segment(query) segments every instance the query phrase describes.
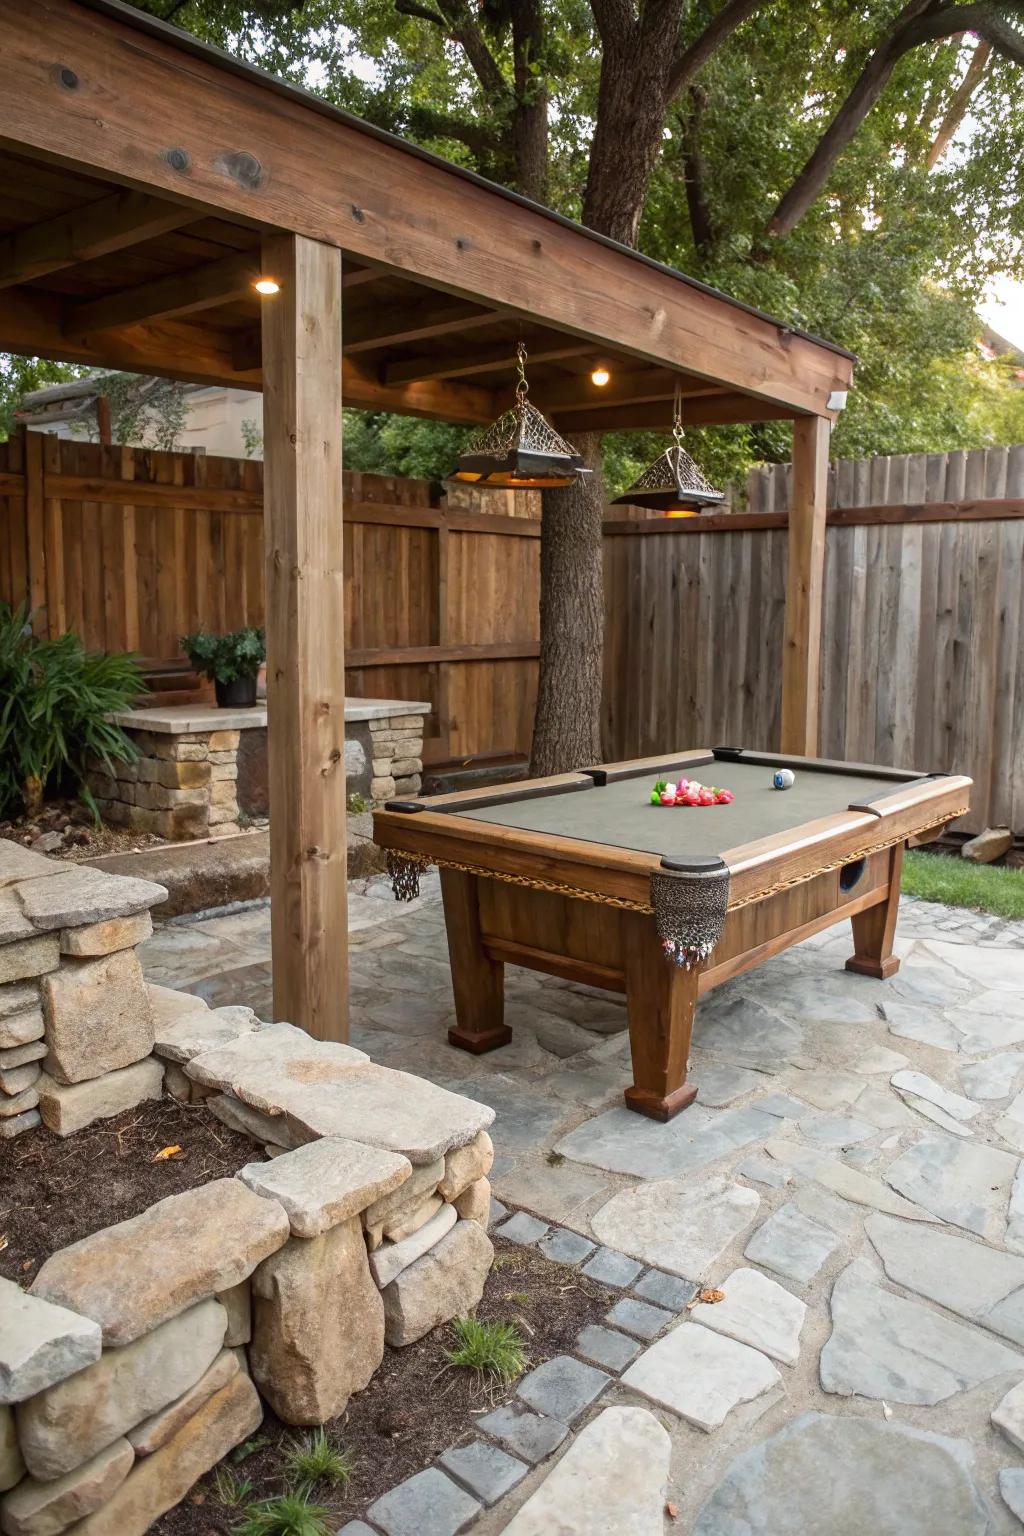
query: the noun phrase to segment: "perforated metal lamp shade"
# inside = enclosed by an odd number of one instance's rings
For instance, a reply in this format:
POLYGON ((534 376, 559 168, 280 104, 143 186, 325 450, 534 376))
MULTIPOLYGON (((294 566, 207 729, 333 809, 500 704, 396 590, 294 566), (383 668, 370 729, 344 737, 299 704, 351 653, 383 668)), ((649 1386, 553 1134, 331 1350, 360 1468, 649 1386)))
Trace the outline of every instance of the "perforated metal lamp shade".
POLYGON ((722 503, 725 499, 724 492, 714 488, 698 468, 693 459, 677 441, 652 463, 625 493, 614 500, 613 505, 635 505, 667 513, 694 514, 722 503))
POLYGON ((580 475, 590 473, 584 466, 582 458, 524 397, 506 412, 482 434, 471 442, 457 460, 457 468, 449 478, 458 481, 500 487, 550 488, 570 485, 580 475))

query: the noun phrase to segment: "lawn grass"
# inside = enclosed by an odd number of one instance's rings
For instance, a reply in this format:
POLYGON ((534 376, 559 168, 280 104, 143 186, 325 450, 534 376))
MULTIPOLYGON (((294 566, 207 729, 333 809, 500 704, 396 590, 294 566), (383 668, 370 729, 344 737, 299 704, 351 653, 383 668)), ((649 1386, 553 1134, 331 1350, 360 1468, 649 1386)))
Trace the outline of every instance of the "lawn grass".
POLYGON ((903 862, 902 890, 905 894, 941 904, 978 910, 1011 919, 1024 919, 1024 870, 972 863, 958 857, 909 850, 903 862))

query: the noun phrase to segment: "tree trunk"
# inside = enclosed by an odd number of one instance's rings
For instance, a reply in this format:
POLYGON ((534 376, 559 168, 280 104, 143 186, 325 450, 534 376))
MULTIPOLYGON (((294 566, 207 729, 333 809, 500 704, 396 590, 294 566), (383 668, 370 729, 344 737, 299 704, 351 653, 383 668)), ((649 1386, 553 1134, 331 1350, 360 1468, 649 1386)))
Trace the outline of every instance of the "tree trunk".
POLYGON ((546 81, 541 71, 534 72, 542 54, 544 39, 544 16, 540 0, 518 0, 512 9, 513 63, 515 101, 511 133, 518 191, 536 201, 546 202, 548 177, 548 129, 549 99, 546 81))
POLYGON ((540 671, 530 773, 536 777, 572 771, 601 761, 600 720, 604 611, 601 528, 604 496, 600 470, 601 438, 597 433, 576 434, 575 446, 595 472, 568 487, 544 492, 541 538, 540 671))

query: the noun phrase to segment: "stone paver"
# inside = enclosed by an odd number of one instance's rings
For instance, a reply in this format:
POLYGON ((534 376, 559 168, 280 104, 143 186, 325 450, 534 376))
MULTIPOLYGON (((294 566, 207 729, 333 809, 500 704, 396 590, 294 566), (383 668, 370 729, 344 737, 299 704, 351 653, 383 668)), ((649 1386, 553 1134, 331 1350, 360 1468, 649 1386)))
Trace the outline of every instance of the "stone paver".
POLYGON ((815 1531, 837 1536, 989 1536, 992 1526, 972 1476, 964 1443, 904 1425, 809 1412, 737 1456, 697 1517, 693 1536, 806 1536, 815 1531))
POLYGON ((598 1530, 621 1536, 662 1536, 671 1444, 668 1434, 649 1411, 636 1407, 615 1407, 607 1409, 583 1429, 567 1452, 506 1527, 506 1536, 592 1536, 598 1530))
POLYGON ((658 1270, 649 1270, 633 1287, 634 1294, 657 1305, 675 1312, 681 1312, 696 1293, 697 1287, 694 1283, 658 1270))
POLYGON ((536 1413, 518 1403, 506 1403, 477 1420, 477 1427, 507 1446, 509 1450, 532 1464, 541 1461, 560 1445, 569 1432, 566 1424, 543 1413, 536 1413))
POLYGON ((722 1251, 754 1220, 761 1201, 755 1191, 720 1177, 697 1180, 690 1178, 655 1181, 639 1185, 614 1197, 592 1217, 592 1227, 599 1238, 651 1264, 693 1280, 703 1277, 722 1251))
POLYGON ((536 1243, 546 1235, 549 1229, 547 1224, 524 1212, 518 1212, 494 1231, 494 1235, 523 1245, 530 1245, 536 1243))
POLYGON ((432 1467, 421 1472, 395 1487, 371 1504, 367 1516, 389 1536, 454 1536, 465 1529, 480 1511, 481 1503, 438 1468, 432 1467))
POLYGON ((807 1311, 805 1303, 774 1281, 751 1268, 740 1268, 722 1281, 720 1288, 724 1293, 724 1300, 717 1303, 698 1303, 690 1313, 693 1321, 755 1348, 772 1358, 788 1365, 795 1365, 800 1355, 800 1337, 807 1311))
POLYGON ((674 1320, 675 1313, 630 1296, 621 1298, 607 1314, 606 1321, 616 1327, 624 1330, 643 1340, 651 1340, 674 1320))
POLYGON ((1004 1501, 1023 1525, 1024 1523, 1024 1467, 1003 1468, 999 1472, 999 1491, 1004 1501))
POLYGON ((520 1380, 517 1387, 518 1395, 529 1407, 567 1424, 573 1422, 601 1393, 612 1379, 605 1372, 564 1354, 548 1360, 520 1380))
POLYGON ((772 1214, 752 1236, 744 1251, 745 1257, 780 1275, 803 1284, 810 1282, 836 1247, 837 1240, 834 1234, 818 1222, 805 1215, 794 1203, 787 1203, 772 1214))
POLYGON ((922 1227, 911 1227, 877 1213, 866 1222, 866 1230, 890 1280, 1019 1345, 1024 1346, 1024 1260, 956 1235, 922 1227))
POLYGON ((702 1109, 699 1103, 667 1124, 639 1117, 621 1105, 589 1120, 558 1142, 555 1150, 564 1156, 615 1172, 631 1174, 647 1179, 657 1179, 701 1169, 731 1151, 759 1142, 778 1128, 775 1118, 755 1105, 718 1112, 702 1109))
POLYGON ((833 1331, 820 1356, 821 1383, 827 1392, 873 1398, 881 1401, 932 1405, 988 1380, 1024 1370, 1024 1356, 952 1320, 925 1303, 893 1294, 879 1283, 868 1260, 859 1257, 838 1277, 830 1301, 833 1331))
POLYGON ((637 1341, 614 1329, 592 1324, 586 1326, 579 1335, 574 1346, 576 1352, 588 1360, 607 1370, 617 1373, 621 1372, 639 1353, 641 1346, 637 1341))
POLYGON ((571 1265, 578 1265, 594 1253, 596 1245, 591 1241, 563 1227, 550 1232, 537 1242, 538 1249, 546 1257, 556 1262, 571 1265))
POLYGON ((650 1347, 621 1377, 624 1384, 648 1399, 675 1412, 694 1426, 709 1432, 720 1427, 734 1407, 757 1398, 781 1382, 780 1374, 770 1360, 758 1351, 692 1322, 685 1322, 650 1347))
MULTIPOLYGON (((621 1000, 509 967, 507 1017, 516 1034, 510 1047, 471 1060, 444 1043, 452 1002, 436 875, 412 910, 394 906, 383 879, 351 887, 353 1044, 385 1067, 419 1073, 494 1110, 494 1222, 615 1292, 606 1305, 624 1321, 640 1305, 675 1314, 653 1345, 606 1323, 590 1323, 570 1350, 578 1366, 650 1399, 675 1444, 671 1498, 688 1536, 864 1536, 981 1536, 1007 1536, 1024 1504, 1024 1469, 1006 1465, 1019 1454, 988 1421, 1024 1374, 1024 1096, 1024 925, 904 899, 897 941, 902 970, 886 983, 842 972, 850 947, 847 925, 819 935, 700 1000, 691 1071, 698 1103, 666 1126, 622 1110, 617 1096, 630 1071, 621 1000), (695 1425, 723 1424, 723 1457, 710 1461, 695 1425), (724 1290, 727 1301, 686 1311, 698 1280, 724 1290), (730 1310, 754 1317, 727 1334, 730 1310), (795 1335, 803 1342, 794 1376, 789 1364, 795 1335)), ((160 926, 141 951, 151 977, 193 987, 176 1016, 196 1020, 204 999, 216 1005, 251 1003, 264 1018, 271 1001, 267 910, 187 925, 160 926)), ((566 1424, 515 1399, 466 1424, 483 1456, 532 1465, 568 1445, 566 1424)), ((38 1059, 37 959, 19 952, 0 992, 0 1071, 9 1072, 38 1059)), ((324 1129, 329 1106, 305 1085, 290 1124, 301 1142, 324 1129)), ((436 1188, 434 1127, 420 1118, 414 1172, 436 1188)), ((506 1523, 503 1499, 478 1516, 482 1536, 496 1536, 506 1523)), ((387 1195, 397 1228, 423 1193, 387 1195)), ((490 1495, 439 1462, 433 1470, 483 1500, 490 1495)), ((561 1498, 556 1516, 573 1531, 574 1503, 561 1498)), ((593 1402, 573 1422, 577 1426, 601 1418, 593 1402)), ((158 1039, 167 1024, 154 997, 158 1039)))
POLYGON ((1005 1230, 1007 1206, 1019 1159, 996 1148, 961 1142, 950 1136, 929 1133, 891 1164, 885 1174, 886 1183, 936 1217, 991 1240, 1000 1240, 1005 1230))
POLYGON ((582 1272, 589 1278, 599 1282, 622 1288, 628 1287, 641 1272, 643 1265, 627 1255, 617 1250, 604 1246, 599 1248, 590 1260, 582 1266, 582 1272))
POLYGON ((485 1441, 477 1439, 464 1446, 447 1451, 438 1458, 441 1466, 487 1507, 492 1505, 519 1482, 529 1470, 528 1464, 485 1441))

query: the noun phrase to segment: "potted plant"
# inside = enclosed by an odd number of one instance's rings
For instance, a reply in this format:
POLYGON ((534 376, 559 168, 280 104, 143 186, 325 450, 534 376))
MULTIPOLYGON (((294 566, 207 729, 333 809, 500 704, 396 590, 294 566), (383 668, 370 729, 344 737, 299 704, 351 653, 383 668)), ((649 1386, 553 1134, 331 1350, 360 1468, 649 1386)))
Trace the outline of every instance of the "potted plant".
POLYGON ((218 636, 202 629, 182 637, 180 643, 192 666, 214 682, 217 706, 224 708, 253 706, 256 702, 258 673, 266 658, 265 634, 263 628, 248 627, 218 636))

